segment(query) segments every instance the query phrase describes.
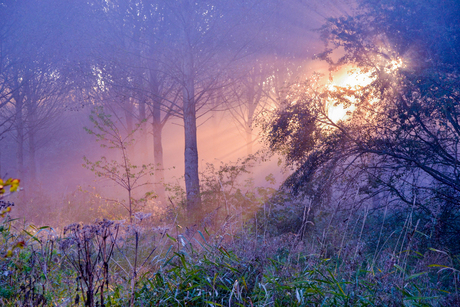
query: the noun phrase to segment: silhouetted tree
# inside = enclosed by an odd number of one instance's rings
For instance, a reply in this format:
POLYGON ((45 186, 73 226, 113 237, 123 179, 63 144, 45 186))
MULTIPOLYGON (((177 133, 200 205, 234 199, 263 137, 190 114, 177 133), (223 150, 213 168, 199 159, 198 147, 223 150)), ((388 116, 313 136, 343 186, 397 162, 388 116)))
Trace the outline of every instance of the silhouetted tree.
POLYGON ((323 193, 327 182, 339 178, 341 174, 353 171, 367 184, 370 192, 385 190, 408 205, 414 205, 424 212, 424 217, 430 219, 443 236, 441 242, 452 247, 456 237, 459 213, 460 179, 457 166, 459 162, 458 151, 460 109, 459 105, 460 81, 459 51, 458 37, 460 29, 459 16, 460 6, 456 1, 416 3, 409 1, 361 1, 361 7, 354 16, 329 19, 322 29, 322 34, 326 44, 325 52, 318 56, 330 63, 332 71, 351 64, 360 74, 366 74, 373 80, 369 85, 354 87, 324 87, 314 78, 292 88, 290 95, 267 128, 269 143, 272 149, 284 153, 289 163, 296 167, 296 171, 284 185, 296 192, 317 195, 323 193), (344 105, 349 111, 349 117, 335 122, 328 116, 328 107, 331 103, 344 105), (338 50, 343 53, 334 61, 334 53, 338 50))

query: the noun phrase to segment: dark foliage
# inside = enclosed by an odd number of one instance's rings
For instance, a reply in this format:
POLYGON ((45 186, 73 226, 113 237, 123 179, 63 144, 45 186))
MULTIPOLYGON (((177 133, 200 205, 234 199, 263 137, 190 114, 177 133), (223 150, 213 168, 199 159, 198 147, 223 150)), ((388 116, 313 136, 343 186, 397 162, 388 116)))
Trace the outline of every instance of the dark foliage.
MULTIPOLYGON (((285 103, 286 107, 275 114, 272 124, 266 130, 271 148, 286 155, 288 163, 296 167, 294 174, 286 181, 285 186, 297 194, 301 193, 315 199, 329 195, 326 190, 328 186, 339 183, 346 176, 358 183, 358 189, 370 195, 387 193, 408 206, 415 205, 426 217, 439 235, 436 241, 455 252, 459 225, 458 216, 460 187, 458 146, 460 138, 460 81, 459 50, 460 24, 458 20, 460 5, 455 1, 432 1, 421 4, 411 1, 362 1, 360 8, 354 16, 329 19, 321 30, 326 49, 318 57, 328 62, 332 73, 343 67, 355 67, 355 72, 366 75, 372 80, 370 84, 361 86, 327 87, 320 85, 314 77, 303 85, 296 85, 285 103), (348 117, 335 122, 327 115, 330 104, 348 107, 348 117), (338 60, 334 60, 337 53, 341 55, 338 60)), ((322 202, 315 201, 316 207, 322 202)))

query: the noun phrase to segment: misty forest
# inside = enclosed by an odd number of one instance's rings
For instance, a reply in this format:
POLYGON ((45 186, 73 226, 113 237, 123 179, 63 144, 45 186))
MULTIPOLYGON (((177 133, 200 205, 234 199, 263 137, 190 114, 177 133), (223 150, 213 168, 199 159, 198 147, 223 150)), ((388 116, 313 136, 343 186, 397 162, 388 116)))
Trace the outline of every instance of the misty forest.
POLYGON ((460 1, 454 0, 18 0, 0 0, 0 306, 460 306, 460 1))

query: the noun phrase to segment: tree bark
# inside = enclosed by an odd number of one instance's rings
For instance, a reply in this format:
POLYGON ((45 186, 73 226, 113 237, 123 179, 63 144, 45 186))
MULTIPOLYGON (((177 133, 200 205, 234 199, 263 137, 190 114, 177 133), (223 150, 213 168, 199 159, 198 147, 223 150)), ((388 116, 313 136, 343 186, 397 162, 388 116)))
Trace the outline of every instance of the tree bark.
POLYGON ((133 117, 134 105, 135 102, 134 101, 135 94, 132 94, 132 97, 126 98, 125 101, 126 104, 124 110, 125 115, 126 119, 127 129, 128 131, 126 132, 131 133, 134 129, 134 121, 133 117))
MULTIPOLYGON (((138 96, 139 102, 139 119, 141 127, 139 131, 141 144, 145 145, 148 144, 148 139, 147 126, 146 119, 147 121, 146 110, 146 103, 145 98, 143 94, 139 94, 138 96)), ((142 160, 142 164, 146 163, 149 159, 149 150, 148 146, 143 146, 141 150, 142 157, 141 158, 142 160)))
MULTIPOLYGON (((138 28, 135 34, 134 39, 135 53, 136 57, 135 62, 138 67, 135 71, 135 80, 134 85, 141 87, 137 91, 137 95, 139 115, 139 124, 141 125, 141 129, 139 130, 141 143, 145 145, 148 143, 147 126, 146 119, 147 121, 146 106, 146 98, 144 89, 148 87, 148 81, 144 78, 145 68, 145 64, 143 60, 143 52, 140 47, 141 35, 138 28)), ((147 162, 149 159, 149 153, 148 146, 146 146, 141 148, 141 154, 142 164, 147 162)))
POLYGON ((166 199, 165 192, 163 185, 164 179, 164 164, 163 157, 162 136, 162 132, 161 113, 160 106, 158 100, 159 99, 155 99, 154 104, 152 111, 152 115, 153 121, 152 120, 153 134, 153 143, 154 159, 155 171, 154 176, 155 190, 157 195, 160 202, 165 203, 166 199))
POLYGON ((150 110, 152 118, 153 149, 153 160, 155 168, 154 177, 154 187, 160 203, 166 203, 166 196, 163 184, 164 180, 164 162, 163 158, 162 135, 162 130, 164 125, 161 118, 161 111, 162 95, 160 92, 160 87, 157 73, 157 69, 152 62, 148 72, 148 79, 150 90, 153 94, 152 97, 150 110))
POLYGON ((193 64, 193 59, 190 52, 184 59, 184 76, 185 82, 183 90, 183 112, 185 143, 185 150, 184 154, 185 158, 185 177, 187 209, 194 217, 199 217, 201 213, 201 201, 199 181, 198 164, 197 130, 196 121, 196 111, 193 64))

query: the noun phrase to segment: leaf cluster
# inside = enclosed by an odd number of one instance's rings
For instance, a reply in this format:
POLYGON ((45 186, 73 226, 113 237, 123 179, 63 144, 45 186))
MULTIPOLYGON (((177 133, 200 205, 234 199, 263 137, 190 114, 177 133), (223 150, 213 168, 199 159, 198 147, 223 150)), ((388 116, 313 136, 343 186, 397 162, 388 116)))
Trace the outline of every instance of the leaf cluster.
POLYGON ((318 206, 319 199, 338 194, 351 185, 372 197, 382 192, 408 207, 414 206, 435 220, 443 220, 452 226, 458 224, 460 180, 458 152, 460 136, 460 66, 453 60, 458 54, 458 44, 453 46, 447 37, 453 33, 460 34, 460 25, 454 22, 459 18, 446 11, 458 12, 460 6, 454 0, 442 4, 438 1, 426 2, 420 5, 410 1, 377 1, 361 1, 361 8, 352 16, 329 19, 321 30, 326 45, 325 50, 319 57, 329 63, 332 71, 353 65, 355 72, 368 75, 372 81, 367 86, 330 88, 316 84, 314 77, 302 85, 293 85, 293 91, 300 94, 287 96, 285 107, 277 110, 271 123, 265 129, 270 147, 286 156, 288 162, 295 167, 295 171, 284 186, 293 192, 306 194, 318 206), (331 105, 342 105, 350 110, 345 119, 334 122, 328 118, 327 107, 331 105), (447 15, 446 20, 436 21, 434 16, 447 15), (337 51, 341 55, 338 60, 334 60, 334 55, 337 51))

